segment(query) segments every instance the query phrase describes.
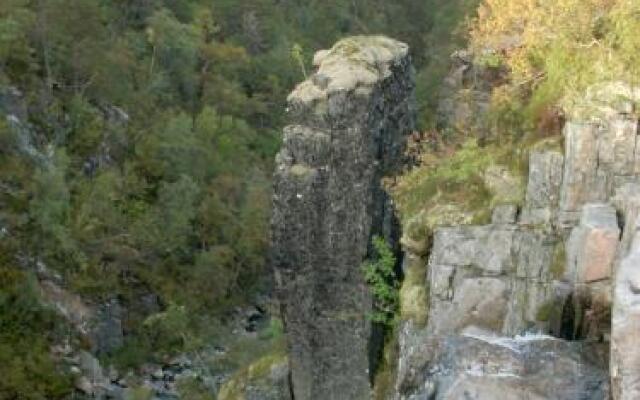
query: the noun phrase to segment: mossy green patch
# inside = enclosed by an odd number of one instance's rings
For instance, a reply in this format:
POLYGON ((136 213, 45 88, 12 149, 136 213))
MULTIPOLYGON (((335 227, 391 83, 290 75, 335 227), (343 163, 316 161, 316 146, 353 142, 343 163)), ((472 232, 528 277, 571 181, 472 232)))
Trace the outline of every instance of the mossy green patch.
POLYGON ((552 302, 548 302, 546 303, 545 303, 539 307, 536 313, 536 319, 537 321, 546 322, 550 320, 555 306, 552 302))
POLYGON ((402 320, 411 320, 422 327, 427 323, 429 301, 428 296, 428 289, 426 279, 426 275, 427 271, 426 262, 423 258, 411 255, 407 255, 408 259, 406 263, 405 276, 400 291, 400 316, 402 320))
POLYGON ((397 327, 388 337, 385 345, 382 359, 374 379, 373 394, 373 400, 385 400, 393 397, 395 386, 395 379, 397 371, 397 364, 399 359, 398 334, 397 327))
POLYGON ((151 400, 153 397, 153 392, 151 388, 145 387, 139 386, 141 387, 134 388, 129 391, 127 396, 126 399, 129 400, 151 400))
POLYGON ((564 241, 560 240, 556 245, 554 249, 553 260, 549 271, 553 279, 559 280, 562 279, 566 271, 566 251, 564 241))
POLYGON ((424 240, 436 226, 451 225, 485 223, 489 221, 492 207, 501 204, 520 204, 524 196, 524 185, 522 155, 514 150, 511 144, 492 144, 482 147, 474 140, 468 140, 459 146, 447 151, 433 152, 424 152, 422 165, 403 175, 391 191, 400 213, 403 226, 411 239, 415 241, 424 240), (495 172, 488 177, 487 171, 495 172))
POLYGON ((221 388, 218 394, 218 400, 244 400, 245 396, 244 391, 248 384, 258 384, 268 378, 273 368, 287 363, 287 356, 282 352, 274 352, 276 353, 266 355, 234 374, 221 388))
POLYGON ((52 310, 44 306, 36 282, 35 277, 16 268, 1 265, 10 257, 6 254, 0 254, 0 376, 0 399, 21 399, 30 400, 67 398, 72 391, 72 377, 62 369, 51 356, 50 346, 67 336, 67 327, 52 310))
POLYGON ((309 176, 312 172, 313 170, 310 168, 301 164, 294 164, 290 169, 291 174, 297 177, 305 177, 309 176))

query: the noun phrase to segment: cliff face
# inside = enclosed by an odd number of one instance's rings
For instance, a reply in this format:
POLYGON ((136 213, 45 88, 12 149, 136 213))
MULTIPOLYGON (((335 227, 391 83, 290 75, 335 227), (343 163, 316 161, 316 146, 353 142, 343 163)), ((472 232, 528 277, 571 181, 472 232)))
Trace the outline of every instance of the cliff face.
POLYGON ((414 126, 412 70, 406 45, 384 37, 354 37, 340 41, 331 50, 318 52, 314 60, 318 71, 295 89, 288 98, 290 125, 284 129, 284 145, 277 158, 272 226, 273 262, 288 342, 293 394, 296 400, 313 399, 365 399, 370 397, 370 371, 374 368, 375 336, 367 314, 371 312, 372 300, 360 267, 371 251, 371 240, 374 235, 383 235, 393 244, 397 238, 397 229, 390 201, 381 186, 381 177, 400 168, 404 148, 405 137, 414 126))
POLYGON ((571 113, 564 129, 564 149, 531 149, 529 156, 528 182, 524 204, 519 208, 514 205, 503 205, 494 209, 492 223, 482 226, 453 226, 436 228, 427 256, 408 253, 406 266, 421 271, 427 298, 422 311, 426 324, 421 325, 415 318, 408 318, 401 328, 399 365, 395 396, 399 399, 429 398, 434 399, 470 399, 608 399, 611 392, 614 399, 634 399, 640 396, 637 348, 640 310, 638 303, 638 227, 640 180, 638 141, 638 118, 631 113, 636 93, 622 85, 612 84, 593 89, 571 113))

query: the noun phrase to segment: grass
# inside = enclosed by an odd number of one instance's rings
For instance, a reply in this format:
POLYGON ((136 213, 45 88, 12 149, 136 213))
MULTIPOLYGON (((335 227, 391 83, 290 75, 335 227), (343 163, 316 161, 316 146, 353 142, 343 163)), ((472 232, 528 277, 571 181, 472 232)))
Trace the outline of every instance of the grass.
POLYGON ((445 147, 438 151, 428 151, 423 154, 421 165, 402 176, 390 190, 400 213, 404 231, 410 239, 418 241, 426 239, 434 227, 445 225, 474 224, 489 222, 492 207, 499 204, 521 202, 524 196, 523 177, 525 173, 521 153, 514 151, 512 144, 492 144, 480 147, 475 140, 470 139, 463 142, 445 147), (487 179, 486 171, 491 168, 503 171, 510 186, 507 190, 503 188, 499 190, 487 179))
POLYGON ((72 389, 71 377, 52 356, 49 349, 64 336, 64 322, 60 321, 53 311, 43 305, 37 289, 34 277, 17 269, 0 266, 0 376, 0 398, 32 400, 66 398, 72 389))
POLYGON ((420 326, 424 326, 427 322, 429 302, 429 297, 428 288, 426 280, 426 262, 422 257, 408 256, 410 258, 407 263, 403 282, 400 291, 400 316, 402 320, 411 320, 420 326))
POLYGON ((276 350, 273 353, 265 355, 234 374, 221 388, 218 394, 218 400, 241 400, 245 399, 244 392, 245 387, 250 384, 257 385, 264 384, 269 385, 268 378, 273 367, 287 362, 287 358, 284 352, 276 350))

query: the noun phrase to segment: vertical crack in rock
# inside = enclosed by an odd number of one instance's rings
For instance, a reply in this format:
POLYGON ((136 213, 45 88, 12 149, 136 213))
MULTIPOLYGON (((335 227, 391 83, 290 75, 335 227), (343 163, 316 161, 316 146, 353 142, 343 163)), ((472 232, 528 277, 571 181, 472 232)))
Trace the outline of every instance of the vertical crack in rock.
POLYGON ((370 346, 372 338, 372 323, 366 318, 372 307, 371 296, 363 278, 360 266, 370 253, 372 235, 384 235, 394 244, 398 235, 390 200, 381 185, 382 177, 400 168, 406 136, 414 126, 413 79, 408 48, 405 44, 380 36, 343 39, 330 50, 318 52, 313 60, 318 72, 295 88, 288 98, 288 116, 290 124, 284 130, 283 147, 277 157, 272 224, 272 260, 287 333, 293 391, 296 400, 317 399, 370 399, 370 346))

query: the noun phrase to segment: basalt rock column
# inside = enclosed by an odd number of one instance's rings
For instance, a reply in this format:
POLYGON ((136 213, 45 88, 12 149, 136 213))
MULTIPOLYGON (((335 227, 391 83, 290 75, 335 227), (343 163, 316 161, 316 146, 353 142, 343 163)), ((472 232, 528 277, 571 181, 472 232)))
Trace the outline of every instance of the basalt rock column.
POLYGON ((288 99, 289 126, 284 129, 283 147, 277 158, 272 226, 272 256, 287 335, 292 376, 292 388, 295 399, 357 400, 370 398, 370 383, 372 326, 366 315, 371 311, 372 300, 360 267, 371 251, 371 237, 382 234, 393 242, 396 238, 394 218, 389 199, 381 185, 381 178, 399 168, 404 150, 404 137, 414 125, 412 69, 406 45, 382 36, 345 38, 329 50, 318 52, 313 60, 318 70, 293 91, 288 99))

